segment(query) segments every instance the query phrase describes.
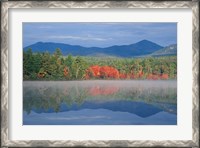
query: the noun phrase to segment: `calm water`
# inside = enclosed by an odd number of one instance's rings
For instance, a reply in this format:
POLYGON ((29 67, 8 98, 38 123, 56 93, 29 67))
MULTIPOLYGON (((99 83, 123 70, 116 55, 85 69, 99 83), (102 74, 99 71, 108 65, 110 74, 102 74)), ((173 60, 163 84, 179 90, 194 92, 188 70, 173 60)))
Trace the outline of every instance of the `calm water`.
POLYGON ((177 81, 173 80, 148 81, 146 80, 129 80, 131 81, 121 80, 118 81, 114 80, 96 80, 92 81, 63 81, 61 82, 57 81, 51 82, 27 81, 23 82, 23 124, 26 125, 177 125, 177 81))

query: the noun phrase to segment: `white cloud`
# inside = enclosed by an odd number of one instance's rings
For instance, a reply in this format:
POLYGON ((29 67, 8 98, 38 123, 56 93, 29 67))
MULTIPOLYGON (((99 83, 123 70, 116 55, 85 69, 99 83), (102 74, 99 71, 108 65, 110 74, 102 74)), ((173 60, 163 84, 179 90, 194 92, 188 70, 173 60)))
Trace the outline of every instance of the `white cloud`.
POLYGON ((90 40, 101 41, 105 41, 113 38, 101 38, 97 37, 85 36, 79 37, 81 36, 65 36, 61 35, 63 36, 50 36, 47 38, 61 39, 67 39, 82 40, 90 40))

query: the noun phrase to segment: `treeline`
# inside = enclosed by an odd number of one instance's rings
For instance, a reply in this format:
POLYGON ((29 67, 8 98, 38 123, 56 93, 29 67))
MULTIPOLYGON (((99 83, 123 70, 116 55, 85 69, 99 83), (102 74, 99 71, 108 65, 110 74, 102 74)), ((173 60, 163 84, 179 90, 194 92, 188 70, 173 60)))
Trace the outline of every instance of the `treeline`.
POLYGON ((60 49, 56 49, 53 55, 51 55, 47 52, 43 53, 33 53, 31 49, 27 49, 29 50, 23 52, 23 79, 26 80, 75 80, 98 79, 155 79, 153 80, 160 79, 176 79, 177 75, 177 57, 175 56, 160 57, 136 58, 130 58, 96 57, 84 57, 68 55, 69 56, 63 56, 60 49))

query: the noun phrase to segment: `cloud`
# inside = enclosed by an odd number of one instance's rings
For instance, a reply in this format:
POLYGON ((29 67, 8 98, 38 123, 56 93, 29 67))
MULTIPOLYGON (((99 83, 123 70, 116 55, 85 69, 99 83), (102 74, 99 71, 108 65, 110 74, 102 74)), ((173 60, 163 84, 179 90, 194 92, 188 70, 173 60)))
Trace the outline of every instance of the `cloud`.
POLYGON ((158 23, 152 22, 148 23, 138 22, 98 22, 64 23, 44 23, 23 23, 23 43, 27 45, 32 44, 39 41, 58 42, 66 43, 68 44, 79 45, 87 47, 91 47, 95 46, 102 47, 106 47, 114 45, 126 45, 134 43, 140 40, 147 39, 157 43, 164 46, 173 43, 177 42, 177 23, 158 23), (34 31, 37 30, 39 31, 34 31))
POLYGON ((101 38, 97 37, 83 36, 82 37, 78 36, 68 36, 64 35, 66 36, 60 35, 58 36, 50 36, 47 38, 60 39, 66 39, 81 40, 88 40, 101 41, 105 41, 111 39, 113 38, 101 38))

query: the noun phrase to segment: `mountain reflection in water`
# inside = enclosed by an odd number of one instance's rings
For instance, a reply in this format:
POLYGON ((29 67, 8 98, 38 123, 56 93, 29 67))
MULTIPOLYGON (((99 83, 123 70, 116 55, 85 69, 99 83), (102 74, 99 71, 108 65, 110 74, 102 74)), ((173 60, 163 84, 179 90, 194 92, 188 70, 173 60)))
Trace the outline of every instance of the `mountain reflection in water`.
POLYGON ((175 80, 152 81, 138 80, 124 81, 108 80, 102 81, 95 80, 97 81, 81 81, 49 82, 27 81, 23 82, 23 124, 26 125, 144 125, 142 124, 149 125, 177 125, 177 85, 175 80))

